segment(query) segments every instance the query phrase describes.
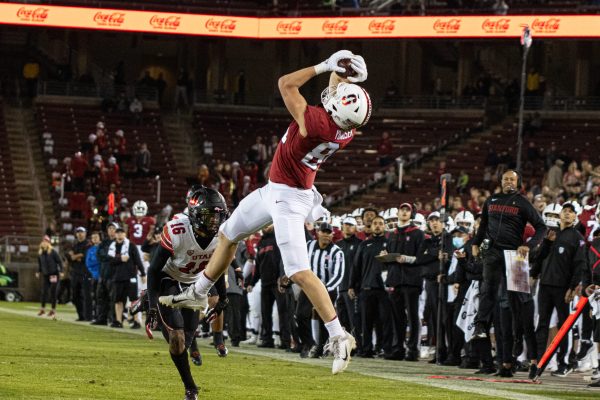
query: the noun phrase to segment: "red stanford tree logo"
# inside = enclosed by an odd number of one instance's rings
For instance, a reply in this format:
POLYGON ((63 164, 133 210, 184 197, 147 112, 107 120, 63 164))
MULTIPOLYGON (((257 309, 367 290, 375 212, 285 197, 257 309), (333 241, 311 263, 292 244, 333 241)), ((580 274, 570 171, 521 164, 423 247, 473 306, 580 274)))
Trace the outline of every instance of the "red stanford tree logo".
POLYGON ((228 19, 220 20, 213 18, 209 18, 205 24, 205 26, 209 32, 231 33, 235 31, 236 27, 237 20, 233 19, 228 19))
POLYGON ((368 28, 371 33, 376 34, 392 34, 395 29, 395 20, 387 19, 383 21, 376 20, 372 20, 369 24, 368 28))
POLYGON ((21 7, 17 12, 17 16, 21 21, 36 22, 45 22, 48 16, 49 9, 40 7, 34 8, 25 7, 21 7))
POLYGON ((502 18, 497 20, 487 19, 482 23, 482 28, 485 33, 495 34, 493 33, 505 33, 509 30, 510 26, 510 19, 502 18))
POLYGON ((95 14, 93 20, 100 26, 104 26, 119 27, 124 23, 125 19, 125 13, 113 12, 115 13, 104 13, 100 11, 95 14))
POLYGON ((452 33, 457 33, 460 29, 461 19, 451 18, 453 19, 445 20, 439 19, 435 21, 433 25, 433 29, 439 34, 452 33))
POLYGON ((173 16, 162 17, 157 15, 153 15, 149 22, 152 27, 156 29, 172 30, 176 30, 180 27, 181 17, 172 15, 173 16))
POLYGON ((339 20, 334 22, 326 19, 322 26, 322 31, 326 34, 345 34, 348 28, 349 20, 339 20))
POLYGON ((288 21, 282 20, 277 23, 276 29, 278 33, 288 35, 295 35, 300 33, 302 29, 302 21, 296 20, 288 21))
POLYGON ((560 19, 557 18, 541 19, 536 18, 533 22, 531 28, 537 33, 556 33, 560 28, 560 19))

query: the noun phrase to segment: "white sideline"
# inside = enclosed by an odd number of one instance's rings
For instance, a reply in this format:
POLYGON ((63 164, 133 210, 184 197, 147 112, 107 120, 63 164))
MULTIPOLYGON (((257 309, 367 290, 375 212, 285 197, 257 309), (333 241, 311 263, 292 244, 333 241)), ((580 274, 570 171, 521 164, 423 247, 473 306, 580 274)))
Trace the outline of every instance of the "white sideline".
MULTIPOLYGON (((402 374, 378 371, 360 370, 353 368, 353 364, 350 364, 348 371, 366 376, 374 377, 403 382, 407 382, 415 384, 451 390, 458 392, 462 392, 515 400, 551 400, 556 398, 550 397, 511 391, 502 389, 484 387, 487 385, 492 386, 492 383, 477 381, 460 381, 460 383, 448 380, 430 379, 402 374)), ((310 359, 302 359, 296 354, 267 352, 243 347, 239 347, 234 350, 235 353, 242 353, 255 356, 267 357, 278 360, 300 363, 330 368, 330 359, 327 358, 322 360, 310 359)), ((71 318, 64 319, 65 314, 59 314, 58 322, 63 322, 73 324, 79 326, 106 330, 112 332, 130 334, 141 336, 145 336, 144 329, 134 330, 126 328, 120 329, 116 329, 105 326, 99 326, 78 322, 71 318)), ((0 312, 29 317, 40 318, 35 311, 14 310, 0 306, 0 312)), ((158 335, 155 340, 163 340, 162 335, 158 335)), ((523 384, 523 389, 528 388, 523 384)))

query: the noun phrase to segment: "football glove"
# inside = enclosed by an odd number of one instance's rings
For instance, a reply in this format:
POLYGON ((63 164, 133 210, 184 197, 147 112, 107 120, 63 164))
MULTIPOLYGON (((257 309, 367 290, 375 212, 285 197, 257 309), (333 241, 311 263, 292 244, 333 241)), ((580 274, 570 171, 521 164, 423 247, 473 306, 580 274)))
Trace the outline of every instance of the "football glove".
POLYGON ((314 66, 317 75, 327 72, 336 72, 343 73, 345 72, 345 68, 338 66, 338 62, 343 59, 352 59, 353 55, 351 51, 345 50, 340 50, 333 54, 326 60, 314 66))
POLYGON ((229 301, 227 298, 223 298, 225 299, 220 299, 214 307, 209 309, 203 319, 206 323, 209 323, 213 321, 227 308, 229 301))
POLYGON ((366 80, 368 76, 367 67, 365 62, 362 56, 358 55, 353 55, 351 58, 351 68, 358 74, 355 76, 350 76, 347 78, 349 82, 353 83, 357 83, 362 82, 366 80))
POLYGON ((158 328, 158 312, 156 308, 150 308, 147 313, 146 319, 145 326, 146 333, 149 339, 153 339, 153 335, 152 331, 158 328))

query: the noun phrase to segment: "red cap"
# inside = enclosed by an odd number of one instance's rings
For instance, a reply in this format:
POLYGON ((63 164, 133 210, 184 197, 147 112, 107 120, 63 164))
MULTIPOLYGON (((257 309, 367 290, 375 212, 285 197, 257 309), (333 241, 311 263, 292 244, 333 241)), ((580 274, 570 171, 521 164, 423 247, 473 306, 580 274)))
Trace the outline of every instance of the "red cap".
POLYGON ((413 207, 410 203, 406 202, 400 205, 399 209, 403 207, 408 207, 412 213, 413 207))

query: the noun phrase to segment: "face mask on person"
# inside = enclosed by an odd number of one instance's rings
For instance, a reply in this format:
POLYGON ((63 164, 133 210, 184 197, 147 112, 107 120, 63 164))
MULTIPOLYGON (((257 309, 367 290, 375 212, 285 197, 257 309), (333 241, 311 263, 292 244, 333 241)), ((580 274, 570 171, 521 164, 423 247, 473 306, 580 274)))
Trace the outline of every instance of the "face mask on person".
POLYGON ((463 247, 464 245, 464 239, 461 237, 453 237, 453 240, 452 240, 454 248, 458 249, 463 247))

